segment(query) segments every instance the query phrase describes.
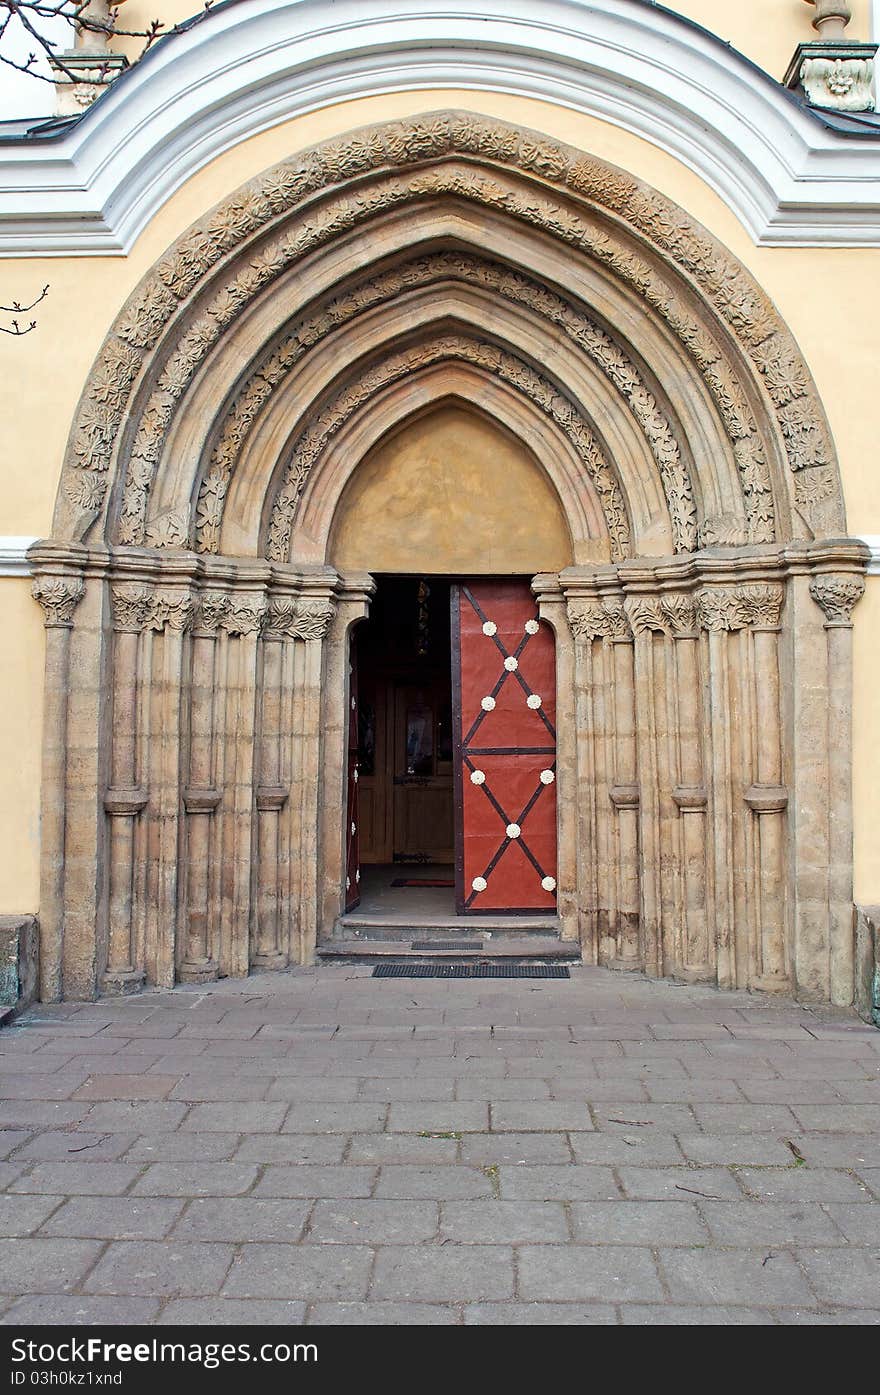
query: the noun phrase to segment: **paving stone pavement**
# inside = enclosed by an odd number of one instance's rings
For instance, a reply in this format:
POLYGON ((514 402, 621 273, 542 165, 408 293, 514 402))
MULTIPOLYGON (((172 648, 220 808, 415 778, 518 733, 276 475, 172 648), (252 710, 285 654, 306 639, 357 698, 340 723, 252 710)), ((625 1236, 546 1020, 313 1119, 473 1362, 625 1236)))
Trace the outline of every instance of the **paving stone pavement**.
POLYGON ((0 1034, 0 1322, 18 1323, 597 1324, 880 1324, 880 1033, 843 1012, 578 967, 567 981, 375 981, 367 967, 337 965, 87 1004, 36 1007, 0 1034))

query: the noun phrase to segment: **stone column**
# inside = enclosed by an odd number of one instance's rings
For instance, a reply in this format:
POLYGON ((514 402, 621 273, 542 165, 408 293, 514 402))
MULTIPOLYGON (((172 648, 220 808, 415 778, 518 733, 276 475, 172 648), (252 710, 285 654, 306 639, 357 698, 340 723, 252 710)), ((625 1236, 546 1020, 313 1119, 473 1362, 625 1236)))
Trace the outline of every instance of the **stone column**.
POLYGON ((134 581, 111 587, 111 604, 114 630, 112 679, 111 772, 103 806, 108 817, 109 873, 107 960, 101 979, 102 992, 113 995, 130 993, 142 988, 145 976, 143 963, 139 963, 134 931, 135 827, 148 798, 146 786, 138 780, 137 752, 141 638, 151 611, 152 589, 134 581))
POLYGON ((625 607, 634 639, 634 669, 637 743, 637 778, 639 793, 640 904, 641 950, 645 972, 655 977, 664 972, 663 937, 664 919, 668 919, 670 907, 664 904, 662 864, 660 745, 667 732, 658 729, 658 715, 665 715, 666 698, 661 661, 658 682, 655 675, 655 633, 666 633, 669 627, 657 596, 632 595, 627 597, 625 607))
POLYGON ((193 597, 189 589, 164 588, 156 593, 150 625, 163 633, 161 670, 153 675, 156 708, 153 738, 156 745, 157 781, 155 808, 157 832, 155 900, 150 909, 153 922, 150 938, 155 958, 155 981, 157 986, 170 988, 174 984, 178 952, 180 815, 181 811, 181 717, 185 637, 193 614, 193 597))
POLYGON ((322 852, 319 835, 321 806, 322 731, 322 689, 324 640, 337 610, 333 600, 337 580, 329 581, 325 575, 304 581, 293 634, 297 641, 294 680, 297 688, 294 707, 298 717, 298 778, 296 785, 299 805, 295 822, 299 830, 298 869, 298 911, 299 951, 303 965, 313 962, 317 936, 320 887, 319 869, 322 852))
POLYGON ((714 977, 715 968, 707 912, 707 835, 706 818, 708 799, 703 762, 703 739, 702 686, 700 666, 699 632, 694 597, 684 594, 671 594, 663 596, 663 609, 669 621, 673 640, 678 718, 678 779, 672 791, 673 800, 678 809, 681 828, 680 844, 683 916, 676 972, 687 980, 700 981, 714 977))
POLYGON ((779 620, 785 593, 781 584, 771 582, 707 587, 697 595, 698 617, 708 633, 709 720, 711 759, 710 805, 713 834, 713 916, 716 928, 717 976, 720 987, 755 986, 773 992, 787 986, 786 836, 784 819, 788 796, 782 780, 782 737, 778 645, 779 620), (743 822, 743 804, 754 813, 754 829, 743 822))
POLYGON ((640 867, 639 820, 640 788, 637 762, 635 668, 633 635, 622 602, 615 598, 604 598, 603 609, 606 619, 606 641, 609 646, 612 685, 613 741, 612 784, 608 795, 617 815, 616 865, 617 873, 616 920, 617 954, 610 966, 626 971, 641 970, 644 966, 640 921, 640 867))
POLYGON ((223 906, 230 974, 246 977, 250 963, 250 936, 254 930, 251 895, 252 879, 256 727, 256 704, 258 644, 267 605, 264 591, 243 591, 231 593, 228 612, 223 616, 222 625, 231 640, 237 639, 235 657, 229 654, 227 674, 227 721, 225 813, 226 826, 223 906))
POLYGON ((821 573, 810 581, 810 593, 824 614, 828 653, 828 735, 830 996, 833 1003, 847 1007, 852 1003, 854 991, 854 949, 852 871, 853 849, 852 797, 852 611, 866 590, 864 579, 859 575, 821 573))
POLYGON ((40 999, 46 1002, 59 1001, 62 995, 62 941, 64 929, 65 825, 67 786, 68 698, 70 679, 70 632, 73 626, 73 613, 84 592, 83 577, 72 573, 37 575, 31 591, 43 608, 46 633, 46 676, 44 696, 43 778, 41 827, 42 859, 40 919, 40 999))
POLYGON ((737 985, 737 977, 734 926, 734 872, 735 852, 731 749, 728 640, 727 631, 736 628, 735 614, 736 598, 734 588, 714 587, 699 592, 696 599, 698 620, 707 632, 708 710, 707 716, 710 740, 709 814, 712 830, 712 891, 711 915, 715 929, 717 980, 719 987, 732 988, 737 985))
POLYGON ((572 800, 576 814, 574 835, 576 885, 581 945, 586 962, 603 963, 614 955, 608 944, 609 919, 615 894, 607 890, 612 874, 608 832, 610 817, 607 790, 610 783, 605 777, 606 762, 605 679, 599 642, 607 627, 607 618, 593 588, 566 589, 568 626, 574 639, 574 732, 576 769, 572 800))
POLYGON ((329 623, 324 644, 325 655, 322 712, 323 742, 321 756, 321 856, 318 935, 331 929, 344 907, 347 857, 346 829, 348 806, 348 746, 349 724, 352 719, 351 690, 349 671, 353 630, 358 621, 367 617, 376 584, 368 573, 348 573, 339 578, 336 594, 336 616, 329 623))
POLYGON ((756 780, 745 792, 745 802, 756 817, 757 849, 753 878, 756 934, 750 987, 768 991, 782 991, 790 987, 790 968, 787 952, 786 856, 787 840, 786 813, 789 795, 782 781, 781 717, 778 639, 784 592, 780 584, 744 587, 742 593, 753 638, 755 701, 756 780))
POLYGON ((185 932, 182 939, 178 976, 184 982, 205 982, 216 978, 218 971, 216 922, 218 909, 212 894, 211 843, 216 811, 221 799, 217 778, 216 736, 214 726, 217 631, 228 609, 228 597, 221 592, 208 591, 197 595, 193 616, 189 718, 189 764, 188 781, 184 789, 186 863, 185 932))
POLYGON ((254 941, 250 962, 256 967, 279 970, 288 963, 289 945, 282 911, 287 902, 286 874, 288 869, 288 855, 283 856, 282 815, 289 798, 289 771, 282 754, 282 731, 290 739, 285 729, 287 686, 285 679, 285 647, 291 643, 297 620, 297 604, 294 595, 276 595, 269 598, 262 644, 261 718, 256 799, 257 817, 257 876, 254 941))

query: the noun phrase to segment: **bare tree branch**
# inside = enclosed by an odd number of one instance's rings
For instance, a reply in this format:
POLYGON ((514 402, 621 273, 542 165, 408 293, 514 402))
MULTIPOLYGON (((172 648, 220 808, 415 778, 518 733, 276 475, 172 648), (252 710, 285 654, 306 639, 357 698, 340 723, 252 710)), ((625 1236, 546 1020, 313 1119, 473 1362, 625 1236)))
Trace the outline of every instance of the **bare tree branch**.
POLYGON ((46 298, 49 290, 49 286, 47 283, 43 288, 40 294, 29 305, 23 306, 15 300, 11 306, 0 305, 0 312, 5 313, 15 313, 22 314, 27 313, 34 308, 46 298))
POLYGON ((25 329, 21 328, 16 320, 11 320, 11 327, 7 327, 0 325, 0 332, 15 337, 22 337, 35 329, 37 324, 37 321, 31 321, 25 329))
MULTIPOLYGON (((82 73, 65 64, 64 57, 59 54, 60 44, 45 33, 39 21, 66 20, 78 33, 99 36, 104 40, 114 37, 142 39, 143 45, 134 61, 138 61, 159 38, 183 32, 208 16, 213 8, 214 0, 205 0, 203 11, 186 22, 167 27, 160 19, 151 20, 143 29, 120 28, 116 22, 119 9, 110 2, 110 21, 99 19, 89 12, 89 0, 0 0, 0 14, 6 12, 0 23, 0 64, 44 82, 57 83, 59 74, 71 82, 82 82, 82 73), (16 32, 8 28, 14 20, 36 45, 24 62, 12 57, 8 50, 16 32), (54 75, 41 74, 37 66, 41 57, 50 59, 54 75)), ((109 84, 117 74, 118 69, 96 56, 94 68, 89 70, 89 80, 97 86, 109 84)))
MULTIPOLYGON (((45 299, 50 289, 47 283, 33 302, 26 306, 21 305, 15 300, 11 306, 0 305, 0 313, 20 315, 27 313, 33 309, 45 299)), ((15 337, 22 337, 33 331, 37 326, 37 321, 32 319, 24 329, 17 318, 13 318, 8 326, 0 324, 0 333, 15 337)))

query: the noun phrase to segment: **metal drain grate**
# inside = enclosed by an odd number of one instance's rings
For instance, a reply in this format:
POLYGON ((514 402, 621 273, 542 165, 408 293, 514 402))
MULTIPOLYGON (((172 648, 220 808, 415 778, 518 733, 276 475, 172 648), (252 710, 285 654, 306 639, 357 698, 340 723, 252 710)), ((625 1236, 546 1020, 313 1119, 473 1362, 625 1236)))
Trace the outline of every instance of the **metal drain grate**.
POLYGON ((567 967, 558 965, 512 964, 426 964, 384 963, 374 967, 373 977, 386 978, 527 978, 570 979, 570 973, 567 967))
POLYGON ((412 951, 425 951, 440 950, 449 951, 484 950, 484 942, 472 941, 418 941, 411 944, 412 951))

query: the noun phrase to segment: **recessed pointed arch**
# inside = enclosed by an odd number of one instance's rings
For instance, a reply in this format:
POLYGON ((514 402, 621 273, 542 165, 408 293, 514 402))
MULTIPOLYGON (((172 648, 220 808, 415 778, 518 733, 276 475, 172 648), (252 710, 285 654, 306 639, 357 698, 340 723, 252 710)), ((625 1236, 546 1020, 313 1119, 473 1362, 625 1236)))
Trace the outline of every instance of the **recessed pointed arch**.
MULTIPOLYGON (((660 385, 647 379, 634 356, 592 317, 533 278, 461 250, 443 250, 399 263, 351 286, 334 298, 332 317, 324 304, 286 328, 283 338, 240 381, 201 467, 193 542, 197 551, 218 551, 226 497, 239 468, 259 469, 259 458, 278 454, 271 422, 291 423, 292 440, 281 453, 295 452, 303 423, 324 412, 328 397, 343 392, 358 363, 376 363, 384 352, 395 352, 408 333, 437 334, 456 325, 493 340, 499 348, 522 353, 533 366, 555 364, 550 372, 560 394, 574 398, 609 460, 618 464, 639 535, 632 544, 636 552, 666 513, 663 551, 692 550, 697 544, 698 520, 732 511, 738 496, 733 455, 719 420, 714 435, 692 429, 691 439, 660 385), (318 343, 327 364, 328 385, 322 395, 304 361, 318 357, 318 343), (703 479, 696 479, 691 460, 697 448, 704 462, 703 479), (719 466, 726 450, 732 481, 725 482, 719 466)), ((185 459, 188 453, 173 439, 168 448, 169 458, 185 459)), ((160 511, 174 508, 173 493, 155 502, 160 511)))
MULTIPOLYGON (((443 403, 453 402, 483 415, 498 429, 507 431, 529 450, 563 512, 571 540, 572 560, 579 563, 611 561, 615 548, 609 532, 609 513, 570 436, 531 397, 486 371, 471 353, 476 341, 454 346, 464 352, 448 354, 436 341, 418 346, 425 359, 410 374, 369 397, 354 410, 328 442, 321 469, 311 473, 302 492, 295 500, 297 552, 305 562, 334 564, 332 540, 340 502, 363 460, 384 441, 423 413, 435 410, 443 403)), ((260 523, 267 533, 279 505, 284 508, 281 489, 269 497, 260 523)))
POLYGON ((171 427, 219 342, 230 343, 236 326, 252 322, 268 292, 290 270, 303 272, 309 258, 394 209, 429 206, 433 217, 450 201, 482 206, 491 217, 537 232, 547 244, 565 250, 574 265, 595 268, 686 352, 694 397, 708 391, 723 422, 738 474, 741 506, 706 522, 700 541, 734 543, 843 531, 843 507, 833 446, 811 380, 789 333, 749 274, 680 210, 618 170, 544 138, 464 113, 438 113, 409 122, 395 123, 326 145, 254 182, 181 239, 126 307, 89 382, 66 464, 55 525, 62 536, 82 537, 101 519, 110 540, 178 546, 189 543, 193 520, 160 516, 146 540, 148 501, 171 427), (107 516, 107 477, 114 479, 114 510, 107 516))

